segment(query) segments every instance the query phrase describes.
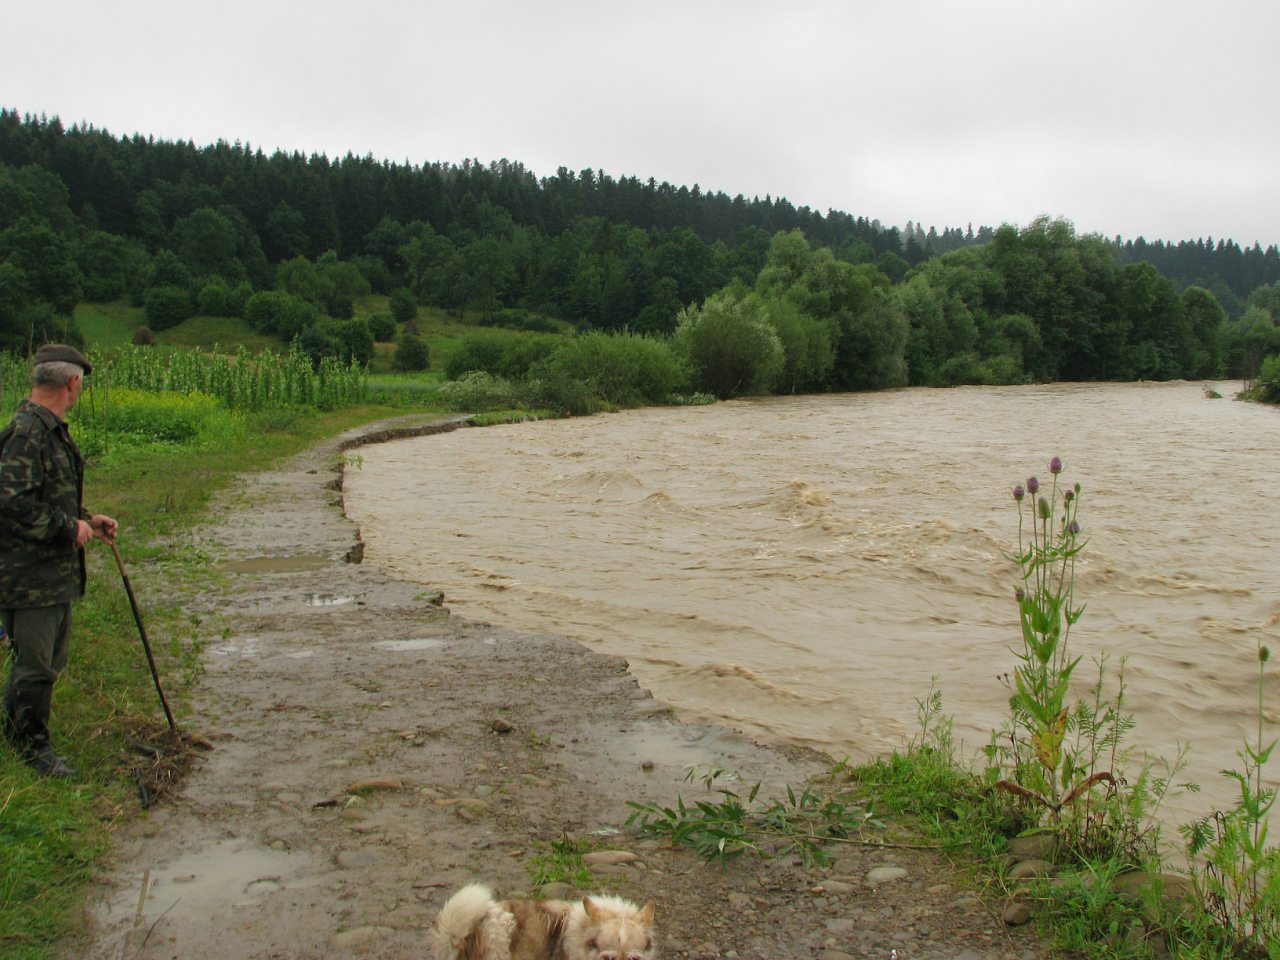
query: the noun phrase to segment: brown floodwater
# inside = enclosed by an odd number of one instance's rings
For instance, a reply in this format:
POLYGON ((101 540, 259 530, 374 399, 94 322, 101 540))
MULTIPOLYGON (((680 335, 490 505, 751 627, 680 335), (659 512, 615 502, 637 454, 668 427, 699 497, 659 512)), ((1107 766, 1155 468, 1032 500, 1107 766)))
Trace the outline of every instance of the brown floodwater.
MULTIPOLYGON (((1079 519, 1089 539, 1077 571, 1077 594, 1088 606, 1071 635, 1082 692, 1096 676, 1091 659, 1106 654, 1113 685, 1123 657, 1126 704, 1139 721, 1129 743, 1169 759, 1190 742, 1190 771, 1205 793, 1173 803, 1182 820, 1236 796, 1218 770, 1235 765, 1243 738, 1257 736, 1257 640, 1275 645, 1280 612, 1280 512, 1272 498, 1280 468, 1280 409, 1207 397, 1200 383, 965 388, 750 400, 467 430, 367 447, 345 481, 347 510, 363 531, 366 561, 442 590, 455 613, 523 630, 567 634, 598 650, 626 656, 641 683, 680 714, 858 759, 887 752, 915 734, 917 706, 935 680, 967 751, 977 751, 1006 716, 1008 692, 998 676, 1011 671, 1019 639, 1014 595, 1018 517, 1009 490, 1032 473, 1048 481, 1047 461, 1056 454, 1067 464, 1062 479, 1083 484, 1079 519)), ((1266 738, 1280 730, 1280 683, 1273 668, 1267 678, 1266 738)))

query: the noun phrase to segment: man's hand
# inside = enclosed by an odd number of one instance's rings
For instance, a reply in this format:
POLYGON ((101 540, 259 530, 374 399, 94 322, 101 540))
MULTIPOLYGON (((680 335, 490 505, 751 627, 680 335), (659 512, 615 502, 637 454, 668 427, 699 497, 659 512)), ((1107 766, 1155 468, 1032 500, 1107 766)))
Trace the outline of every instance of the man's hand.
POLYGON ((88 522, 93 535, 109 543, 114 542, 118 527, 117 521, 105 515, 93 515, 88 522))

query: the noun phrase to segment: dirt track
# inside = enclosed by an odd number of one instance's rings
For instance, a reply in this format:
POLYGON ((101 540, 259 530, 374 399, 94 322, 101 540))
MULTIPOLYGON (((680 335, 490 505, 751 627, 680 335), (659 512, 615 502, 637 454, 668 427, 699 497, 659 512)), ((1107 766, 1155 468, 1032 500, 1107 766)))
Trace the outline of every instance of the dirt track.
POLYGON ((176 795, 118 834, 99 884, 91 891, 83 933, 60 946, 67 960, 325 960, 348 957, 424 957, 422 932, 451 887, 481 878, 506 894, 529 890, 528 860, 567 833, 636 853, 640 859, 601 880, 626 897, 657 900, 663 955, 975 960, 1048 956, 1048 950, 999 922, 1000 903, 984 903, 960 885, 945 864, 928 852, 850 847, 829 867, 807 869, 788 858, 742 858, 724 872, 686 853, 618 834, 633 800, 670 801, 697 791, 681 780, 691 763, 739 771, 746 782, 797 783, 822 768, 820 757, 761 747, 723 729, 681 724, 637 685, 621 659, 598 655, 564 638, 524 636, 454 617, 420 586, 396 581, 359 562, 358 532, 341 513, 339 450, 361 440, 435 430, 421 419, 365 428, 304 453, 278 472, 252 477, 223 501, 221 522, 192 536, 227 573, 198 595, 172 598, 194 613, 216 612, 228 635, 209 641, 188 727, 215 743, 176 795), (869 870, 901 866, 906 876, 883 884, 867 880, 869 870), (381 777, 384 783, 351 800, 354 783, 381 777))

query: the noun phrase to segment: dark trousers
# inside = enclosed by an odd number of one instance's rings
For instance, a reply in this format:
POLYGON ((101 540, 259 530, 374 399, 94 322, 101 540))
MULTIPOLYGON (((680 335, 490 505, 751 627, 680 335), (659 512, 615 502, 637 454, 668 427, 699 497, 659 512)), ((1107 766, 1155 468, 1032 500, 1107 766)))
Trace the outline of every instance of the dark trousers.
POLYGON ((48 727, 54 682, 67 664, 72 620, 69 602, 52 606, 34 608, 0 609, 0 619, 8 636, 11 649, 11 662, 3 697, 5 729, 12 740, 22 749, 38 748, 49 743, 48 727))

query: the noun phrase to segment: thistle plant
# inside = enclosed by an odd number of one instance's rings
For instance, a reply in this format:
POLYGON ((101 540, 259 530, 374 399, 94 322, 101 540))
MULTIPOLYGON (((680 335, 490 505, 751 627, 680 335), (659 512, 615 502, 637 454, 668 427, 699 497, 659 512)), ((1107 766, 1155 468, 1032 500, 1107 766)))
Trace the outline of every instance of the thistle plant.
POLYGON ((1114 803, 1119 778, 1115 771, 1119 742, 1132 726, 1132 719, 1123 712, 1122 697, 1103 696, 1105 661, 1098 661, 1098 678, 1086 701, 1072 697, 1072 679, 1081 658, 1071 653, 1070 633, 1085 611, 1075 592, 1076 563, 1086 543, 1079 520, 1082 486, 1066 484, 1061 478, 1063 462, 1054 456, 1047 466, 1051 479, 1043 484, 1034 475, 1011 491, 1019 516, 1018 551, 1010 557, 1019 566, 1019 581, 1016 591, 1021 642, 1014 671, 1003 678, 1010 689, 1011 723, 986 751, 1006 776, 996 783, 997 788, 1030 802, 1071 847, 1081 850, 1097 847, 1101 833, 1111 841, 1140 834, 1129 821, 1133 814, 1125 804, 1114 803))
POLYGON ((1033 800, 1057 815, 1063 805, 1072 801, 1081 785, 1073 782, 1073 759, 1064 749, 1071 711, 1068 701, 1071 677, 1081 658, 1069 656, 1069 633, 1085 610, 1075 602, 1075 562, 1084 545, 1077 517, 1080 500, 1080 485, 1059 490, 1062 461, 1055 456, 1048 465, 1052 479, 1047 491, 1034 475, 1011 491, 1020 516, 1018 552, 1012 558, 1019 565, 1021 581, 1015 592, 1019 613, 1021 650, 1014 650, 1019 662, 1010 678, 1013 725, 1012 746, 1017 760, 1014 783, 1003 779, 999 785, 1010 792, 1033 800), (1030 756, 1022 757, 1019 748, 1030 746, 1030 756))

